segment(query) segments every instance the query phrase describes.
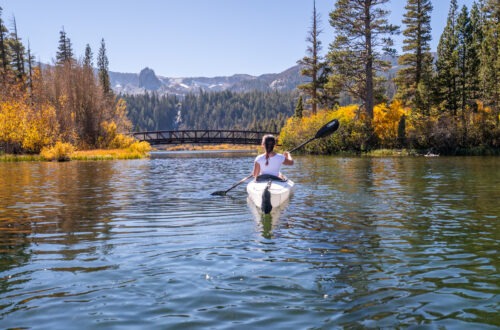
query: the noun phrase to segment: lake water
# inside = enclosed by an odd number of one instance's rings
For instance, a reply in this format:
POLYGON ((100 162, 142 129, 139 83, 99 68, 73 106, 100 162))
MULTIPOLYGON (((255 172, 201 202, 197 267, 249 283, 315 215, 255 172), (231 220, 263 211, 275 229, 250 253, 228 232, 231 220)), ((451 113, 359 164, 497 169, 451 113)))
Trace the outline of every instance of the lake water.
POLYGON ((244 185, 237 187, 225 197, 209 195, 214 191, 227 189, 250 173, 253 156, 238 154, 177 154, 147 160, 51 163, 0 163, 0 328, 45 329, 332 329, 395 328, 442 329, 498 329, 500 325, 500 158, 356 158, 296 156, 296 165, 283 169, 296 183, 298 189, 284 208, 265 218, 248 202, 244 185))

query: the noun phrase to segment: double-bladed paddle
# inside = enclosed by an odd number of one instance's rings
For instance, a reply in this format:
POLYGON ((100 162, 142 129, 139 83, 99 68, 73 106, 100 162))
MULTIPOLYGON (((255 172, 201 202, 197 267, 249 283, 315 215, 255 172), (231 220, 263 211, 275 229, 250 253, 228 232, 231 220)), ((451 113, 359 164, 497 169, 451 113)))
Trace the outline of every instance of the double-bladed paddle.
MULTIPOLYGON (((329 122, 319 129, 315 135, 315 136, 289 151, 291 153, 302 147, 308 143, 316 139, 321 138, 327 137, 333 133, 338 129, 340 125, 337 119, 333 119, 333 120, 329 122)), ((238 186, 253 176, 252 174, 241 180, 230 188, 224 191, 215 191, 210 195, 218 195, 223 196, 227 194, 231 190, 238 186)))

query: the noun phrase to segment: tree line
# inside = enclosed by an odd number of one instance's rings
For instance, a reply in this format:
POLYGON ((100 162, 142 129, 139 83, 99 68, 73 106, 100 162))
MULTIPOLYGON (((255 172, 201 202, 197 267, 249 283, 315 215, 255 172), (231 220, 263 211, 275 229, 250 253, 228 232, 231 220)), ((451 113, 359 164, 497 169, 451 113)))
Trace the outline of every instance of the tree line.
POLYGON ((228 91, 218 92, 207 92, 201 91, 197 93, 191 93, 181 97, 174 95, 159 95, 153 92, 140 95, 124 95, 123 98, 127 104, 128 116, 134 124, 134 131, 168 130, 183 129, 230 129, 253 130, 271 132, 279 132, 288 118, 292 115, 297 96, 297 92, 269 92, 255 91, 240 93, 228 91))
POLYGON ((126 107, 124 102, 116 97, 111 89, 105 43, 102 38, 97 58, 97 76, 94 72, 93 53, 88 43, 83 57, 77 60, 74 54, 71 42, 63 28, 60 33, 56 57, 52 65, 35 64, 29 44, 25 46, 18 34, 15 19, 10 30, 6 26, 2 17, 2 9, 0 6, 0 151, 11 153, 25 152, 32 153, 39 153, 43 147, 53 145, 58 141, 69 143, 81 149, 108 147, 120 131, 129 131, 131 123, 126 116, 126 107))
MULTIPOLYGON (((390 68, 390 63, 382 59, 384 54, 395 55, 392 36, 401 32, 400 27, 388 23, 387 0, 337 0, 329 16, 329 22, 335 31, 335 37, 325 57, 320 56, 321 42, 318 36, 322 31, 318 27, 320 18, 314 6, 312 24, 307 40, 309 44, 306 56, 298 62, 305 66, 301 73, 310 78, 310 82, 299 86, 306 103, 310 105, 312 115, 316 115, 316 108, 338 110, 339 99, 345 92, 357 101, 358 108, 354 117, 346 122, 354 134, 361 137, 358 148, 366 149, 386 147, 395 143, 403 147, 431 148, 450 153, 455 149, 481 146, 500 148, 500 43, 500 3, 496 0, 476 0, 469 11, 466 5, 459 9, 456 0, 451 0, 446 26, 440 37, 436 57, 430 52, 431 29, 430 24, 430 14, 433 8, 431 0, 407 0, 403 20, 403 53, 399 58, 400 68, 393 80, 395 89, 393 98, 388 98, 386 79, 382 73, 390 68), (398 140, 388 144, 377 134, 379 119, 374 110, 378 104, 390 110, 392 102, 396 102, 400 115, 394 117, 391 126, 399 130, 398 140)), ((301 118, 302 112, 298 111, 296 117, 301 118)), ((385 110, 378 115, 386 114, 385 110)))
POLYGON ((184 96, 148 94, 117 96, 112 93, 109 77, 105 43, 102 39, 95 70, 92 50, 88 44, 83 56, 76 60, 70 40, 63 28, 60 33, 56 57, 52 65, 35 64, 29 44, 25 45, 19 37, 15 19, 10 30, 5 25, 0 11, 0 148, 6 151, 39 152, 42 147, 60 141, 68 142, 80 148, 105 147, 111 145, 118 132, 134 130, 189 129, 245 129, 287 132, 288 141, 307 133, 296 125, 315 125, 316 120, 301 119, 322 112, 337 113, 341 115, 344 139, 330 144, 331 148, 321 149, 330 152, 348 149, 363 150, 388 147, 404 147, 437 150, 450 153, 457 148, 484 147, 499 148, 500 140, 500 44, 500 3, 496 0, 476 0, 470 9, 465 6, 459 9, 456 0, 451 0, 446 26, 440 37, 436 56, 430 52, 431 31, 430 26, 431 0, 407 0, 403 20, 404 28, 389 24, 387 7, 391 0, 336 0, 328 21, 335 31, 335 37, 325 56, 321 55, 320 18, 314 7, 312 25, 307 37, 306 57, 298 61, 303 67, 302 73, 310 82, 297 87, 300 93, 260 92, 235 93, 229 91, 213 93, 201 92, 184 96), (381 74, 391 67, 384 59, 385 54, 394 54, 392 35, 403 32, 403 53, 399 58, 400 69, 393 77, 381 74), (347 100, 354 101, 356 107, 338 108, 347 100))

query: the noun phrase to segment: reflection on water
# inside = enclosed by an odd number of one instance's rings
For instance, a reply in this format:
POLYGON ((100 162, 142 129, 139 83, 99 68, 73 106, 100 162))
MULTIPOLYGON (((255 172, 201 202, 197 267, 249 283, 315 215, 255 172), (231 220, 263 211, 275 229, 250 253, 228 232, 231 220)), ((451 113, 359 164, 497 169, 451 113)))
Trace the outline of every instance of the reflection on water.
POLYGON ((498 249, 500 238, 500 160, 496 158, 376 158, 297 157, 296 166, 287 168, 286 174, 298 184, 295 193, 286 206, 264 217, 247 198, 243 184, 223 197, 209 195, 214 191, 226 189, 250 173, 253 156, 241 154, 188 156, 129 161, 0 164, 0 323, 3 328, 170 328, 177 327, 198 329, 213 328, 386 328, 419 326, 432 328, 495 329, 500 326, 500 279, 498 249))

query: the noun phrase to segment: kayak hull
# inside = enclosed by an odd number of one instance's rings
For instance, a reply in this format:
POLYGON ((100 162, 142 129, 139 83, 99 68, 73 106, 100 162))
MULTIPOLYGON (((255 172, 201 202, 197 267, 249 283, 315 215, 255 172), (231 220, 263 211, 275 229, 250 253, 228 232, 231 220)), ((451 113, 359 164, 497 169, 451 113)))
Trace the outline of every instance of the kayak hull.
POLYGON ((273 180, 258 182, 254 180, 247 185, 247 192, 250 200, 265 213, 270 213, 271 210, 279 207, 288 200, 293 192, 295 185, 292 180, 280 181, 273 180))

